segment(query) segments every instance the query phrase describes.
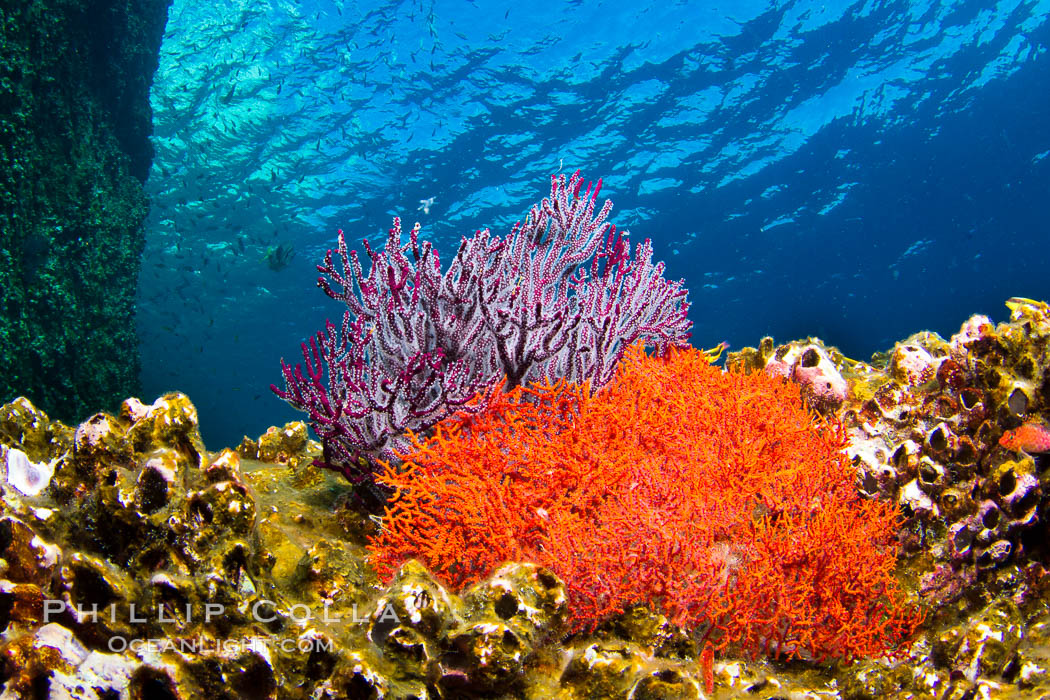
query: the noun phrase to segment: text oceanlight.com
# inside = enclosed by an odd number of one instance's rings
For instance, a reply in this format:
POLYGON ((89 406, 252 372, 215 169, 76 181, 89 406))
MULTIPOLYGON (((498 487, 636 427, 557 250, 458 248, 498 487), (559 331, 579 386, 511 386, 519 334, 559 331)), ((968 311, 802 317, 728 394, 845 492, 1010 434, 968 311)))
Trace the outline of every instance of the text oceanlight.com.
POLYGON ((318 637, 301 637, 297 639, 260 637, 248 637, 241 639, 223 639, 219 640, 203 638, 175 639, 161 638, 139 639, 129 639, 119 635, 110 638, 108 644, 109 651, 113 653, 121 653, 128 650, 138 655, 176 651, 182 653, 207 653, 237 655, 246 652, 261 652, 265 649, 277 647, 282 652, 290 653, 294 652, 309 653, 320 651, 334 652, 334 640, 318 637))

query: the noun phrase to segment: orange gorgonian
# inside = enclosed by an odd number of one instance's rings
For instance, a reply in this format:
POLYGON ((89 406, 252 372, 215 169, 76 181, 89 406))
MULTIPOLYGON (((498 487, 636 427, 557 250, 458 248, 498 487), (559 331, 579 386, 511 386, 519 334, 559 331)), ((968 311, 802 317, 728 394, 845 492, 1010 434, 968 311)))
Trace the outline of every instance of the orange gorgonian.
POLYGON ((906 603, 895 578, 897 514, 891 504, 860 498, 855 489, 855 472, 842 452, 848 440, 842 427, 807 410, 796 385, 771 376, 720 371, 701 350, 676 348, 656 358, 635 347, 626 355, 614 381, 592 397, 587 388, 562 382, 492 393, 485 411, 449 418, 425 441, 417 440, 401 466, 386 466, 378 480, 395 490, 381 529, 369 547, 381 576, 388 577, 407 559, 416 558, 455 588, 483 579, 504 561, 531 561, 551 568, 568 586, 572 631, 587 630, 634 604, 647 604, 719 649, 792 658, 852 658, 893 652, 921 621, 921 615, 906 603))

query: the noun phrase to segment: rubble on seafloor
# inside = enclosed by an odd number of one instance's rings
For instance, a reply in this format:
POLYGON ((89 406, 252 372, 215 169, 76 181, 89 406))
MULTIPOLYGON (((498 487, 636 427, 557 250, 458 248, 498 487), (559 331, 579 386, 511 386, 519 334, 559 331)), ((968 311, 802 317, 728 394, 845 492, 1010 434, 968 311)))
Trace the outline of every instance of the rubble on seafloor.
POLYGON ((999 441, 1006 430, 1050 419, 1050 306, 1012 298, 1008 323, 973 316, 950 340, 920 332, 866 362, 852 361, 815 338, 776 346, 771 339, 727 356, 729 368, 775 373, 800 383, 813 407, 842 421, 852 434, 850 451, 863 495, 898 502, 902 515, 901 581, 926 612, 925 624, 901 659, 865 659, 846 665, 721 658, 706 666, 695 641, 656 612, 634 608, 591 634, 566 638, 562 629, 569 605, 561 580, 529 563, 510 563, 467 591, 451 592, 411 561, 384 587, 367 564, 364 544, 377 523, 350 507, 347 486, 335 475, 310 464, 320 451, 302 423, 293 423, 214 454, 206 451, 199 434, 196 411, 184 394, 169 394, 148 405, 128 398, 117 415, 97 414, 75 428, 53 421, 22 398, 0 407, 0 700, 12 698, 538 698, 903 698, 1050 697, 1050 613, 1047 606, 1047 465, 1042 456, 1004 448, 999 441))

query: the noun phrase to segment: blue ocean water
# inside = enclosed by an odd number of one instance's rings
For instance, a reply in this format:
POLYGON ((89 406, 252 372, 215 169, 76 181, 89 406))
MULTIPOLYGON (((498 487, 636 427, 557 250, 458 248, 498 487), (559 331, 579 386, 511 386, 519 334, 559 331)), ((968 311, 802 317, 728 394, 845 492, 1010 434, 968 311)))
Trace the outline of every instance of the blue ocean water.
POLYGON ((315 287, 316 265, 342 228, 351 240, 381 240, 394 214, 419 223, 449 259, 462 237, 487 226, 502 234, 548 191, 550 174, 581 169, 616 204, 611 220, 638 240, 649 237, 670 278, 684 278, 691 293, 695 345, 755 345, 764 334, 781 341, 813 335, 861 360, 920 329, 950 335, 973 312, 1004 318, 1003 300, 1013 295, 1050 299, 1050 26, 1050 0, 911 2, 574 2, 539 5, 483 0, 380 2, 326 1, 196 3, 174 0, 152 94, 156 157, 147 187, 152 200, 138 314, 145 400, 174 388, 188 393, 199 409, 204 439, 213 450, 301 415, 268 390, 280 380, 279 361, 300 359, 299 343, 343 312, 315 287))

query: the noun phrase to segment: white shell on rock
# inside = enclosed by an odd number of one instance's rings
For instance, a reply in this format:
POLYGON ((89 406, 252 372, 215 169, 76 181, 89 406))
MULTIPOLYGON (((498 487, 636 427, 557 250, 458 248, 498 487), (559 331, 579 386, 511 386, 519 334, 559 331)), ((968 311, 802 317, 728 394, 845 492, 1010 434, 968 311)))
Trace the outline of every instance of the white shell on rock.
POLYGON ((24 495, 32 497, 39 495, 48 485, 54 473, 54 462, 35 463, 30 461, 25 453, 20 450, 12 448, 7 450, 6 461, 6 482, 24 495))
MULTIPOLYGON (((56 669, 50 676, 49 697, 82 700, 100 700, 113 697, 127 698, 132 675, 142 662, 116 654, 89 651, 70 630, 55 623, 48 623, 35 633, 34 648, 49 647, 56 649, 65 661, 75 669, 70 674, 56 669)), ((17 697, 5 687, 0 700, 13 700, 17 697)))
POLYGON ((34 647, 48 646, 58 650, 63 659, 73 666, 79 666, 88 656, 90 652, 76 637, 72 631, 56 623, 48 623, 39 628, 35 636, 34 647))

